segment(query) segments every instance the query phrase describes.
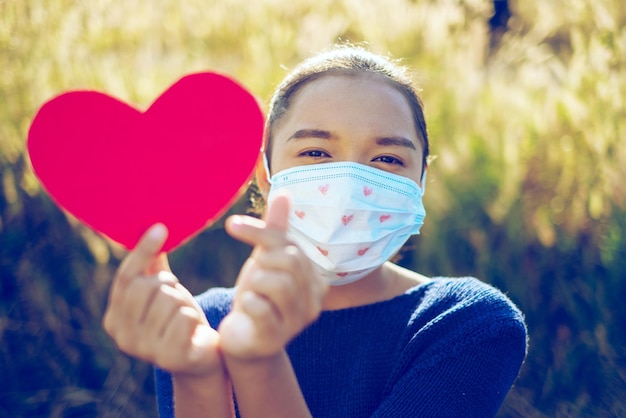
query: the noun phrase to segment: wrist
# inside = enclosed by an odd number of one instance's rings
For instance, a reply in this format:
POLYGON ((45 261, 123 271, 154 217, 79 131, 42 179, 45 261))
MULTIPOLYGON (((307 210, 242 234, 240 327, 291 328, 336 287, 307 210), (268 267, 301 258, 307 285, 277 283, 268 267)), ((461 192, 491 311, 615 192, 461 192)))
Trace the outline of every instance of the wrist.
POLYGON ((237 353, 223 353, 223 357, 224 363, 227 369, 227 373, 230 374, 231 367, 232 368, 261 371, 264 369, 270 370, 274 368, 278 365, 285 362, 289 362, 288 356, 284 348, 276 352, 263 355, 249 356, 251 355, 242 356, 237 353))
POLYGON ((273 380, 277 374, 280 375, 286 369, 291 369, 291 363, 285 349, 271 355, 259 357, 252 357, 224 356, 224 364, 228 371, 229 376, 235 381, 257 382, 259 384, 273 380))
POLYGON ((172 373, 172 380, 174 395, 175 415, 178 417, 194 417, 201 416, 226 418, 234 417, 234 409, 231 384, 227 374, 223 368, 223 371, 201 375, 185 373, 172 373))
POLYGON ((229 377, 227 371, 222 364, 211 371, 206 373, 198 374, 200 373, 180 372, 171 372, 172 380, 175 385, 186 390, 194 392, 202 392, 202 388, 211 388, 212 386, 224 384, 229 385, 229 377))

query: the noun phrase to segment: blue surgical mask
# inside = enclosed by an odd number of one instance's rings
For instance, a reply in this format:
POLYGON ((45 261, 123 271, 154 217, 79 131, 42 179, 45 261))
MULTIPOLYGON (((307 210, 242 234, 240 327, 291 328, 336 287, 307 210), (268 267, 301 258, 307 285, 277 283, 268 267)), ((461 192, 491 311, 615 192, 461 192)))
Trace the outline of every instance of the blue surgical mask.
POLYGON ((287 193, 293 203, 290 215, 288 236, 313 262, 319 273, 328 279, 331 285, 347 284, 362 278, 379 267, 397 253, 411 235, 418 234, 425 216, 425 210, 422 203, 423 189, 411 179, 355 162, 335 162, 295 167, 279 172, 270 179, 271 186, 268 199, 271 203, 277 193, 287 193))

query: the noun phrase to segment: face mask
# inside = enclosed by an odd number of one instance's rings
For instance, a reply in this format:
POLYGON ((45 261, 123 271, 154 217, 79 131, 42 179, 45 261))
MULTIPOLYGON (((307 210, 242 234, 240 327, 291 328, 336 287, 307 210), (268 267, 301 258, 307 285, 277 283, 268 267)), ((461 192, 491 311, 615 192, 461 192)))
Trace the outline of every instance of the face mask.
POLYGON ((289 221, 288 237, 312 260, 319 273, 328 279, 331 285, 347 284, 362 278, 380 266, 398 251, 411 235, 418 234, 425 215, 422 199, 423 190, 411 179, 353 162, 336 162, 295 167, 279 172, 270 179, 271 186, 268 198, 270 203, 278 192, 285 193, 291 198, 292 206, 289 221))

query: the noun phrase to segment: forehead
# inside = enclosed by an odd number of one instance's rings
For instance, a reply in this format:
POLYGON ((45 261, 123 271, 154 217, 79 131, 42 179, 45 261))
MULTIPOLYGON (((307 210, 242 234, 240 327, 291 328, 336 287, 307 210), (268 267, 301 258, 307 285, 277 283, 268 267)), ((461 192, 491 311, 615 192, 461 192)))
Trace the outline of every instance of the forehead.
POLYGON ((366 113, 374 117, 379 117, 387 123, 412 123, 413 115, 409 101, 401 90, 381 75, 362 72, 351 72, 347 73, 328 73, 307 82, 292 96, 286 116, 315 118, 315 116, 326 116, 343 117, 352 112, 366 113))
POLYGON ((408 176, 418 182, 420 177, 419 169, 422 165, 424 146, 417 129, 413 111, 410 101, 400 87, 378 74, 360 73, 339 74, 333 73, 310 80, 303 85, 291 96, 285 114, 272 126, 270 140, 271 148, 268 147, 270 167, 279 171, 289 166, 298 165, 299 161, 292 161, 291 154, 299 152, 300 144, 307 148, 312 140, 331 139, 337 158, 354 158, 354 161, 369 158, 367 154, 384 146, 396 146, 395 151, 405 155, 407 163, 415 173, 415 178, 408 176), (398 151, 399 144, 407 142, 415 145, 398 151), (306 142, 297 142, 294 138, 301 139, 306 142))

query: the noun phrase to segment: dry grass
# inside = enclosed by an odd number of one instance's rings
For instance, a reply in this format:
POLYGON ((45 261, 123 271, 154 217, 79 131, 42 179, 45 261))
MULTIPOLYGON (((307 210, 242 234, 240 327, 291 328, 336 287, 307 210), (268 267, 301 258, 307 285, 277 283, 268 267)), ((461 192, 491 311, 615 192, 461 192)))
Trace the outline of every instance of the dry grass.
MULTIPOLYGON (((367 41, 373 50, 398 57, 414 69, 423 94, 436 159, 428 174, 427 225, 405 262, 429 274, 473 274, 504 288, 526 313, 531 331, 531 352, 518 383, 501 412, 511 416, 617 416, 625 412, 626 357, 623 304, 626 248, 626 13, 622 0, 515 0, 509 30, 497 46, 491 45, 487 24, 492 4, 485 0, 438 0, 367 2, 353 0, 173 1, 169 0, 139 1, 0 0, 0 234, 2 371, 14 379, 27 379, 23 365, 41 344, 57 348, 40 357, 49 380, 0 386, 0 394, 14 414, 64 416, 75 406, 102 416, 115 411, 138 416, 150 400, 149 368, 118 355, 98 327, 109 274, 120 256, 92 233, 69 224, 41 193, 23 158, 24 142, 30 122, 39 105, 59 91, 81 88, 103 90, 143 108, 181 74, 212 68, 235 76, 264 101, 287 70, 304 57, 340 39, 356 42, 367 41), (51 233, 76 237, 55 251, 50 250, 51 233), (43 250, 64 260, 46 259, 49 267, 41 266, 43 250), (65 288, 55 287, 57 274, 66 274, 65 288), (91 295, 85 288, 93 276, 96 284, 91 295)), ((197 276, 209 275, 213 283, 226 283, 235 266, 221 270, 200 261, 208 243, 203 235, 173 257, 198 290, 208 282, 193 282, 197 276)), ((233 264, 243 257, 239 248, 233 264)))

